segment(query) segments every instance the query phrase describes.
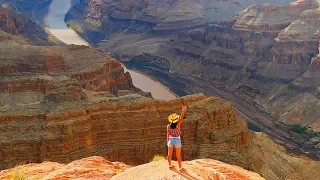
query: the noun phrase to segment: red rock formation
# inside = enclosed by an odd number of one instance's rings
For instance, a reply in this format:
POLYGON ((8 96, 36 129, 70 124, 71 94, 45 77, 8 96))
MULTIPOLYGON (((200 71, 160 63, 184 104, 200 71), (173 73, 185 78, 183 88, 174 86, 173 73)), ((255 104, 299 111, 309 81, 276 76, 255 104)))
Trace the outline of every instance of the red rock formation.
POLYGON ((124 73, 120 63, 116 61, 110 61, 112 62, 108 62, 104 63, 102 68, 92 72, 86 72, 79 74, 74 74, 71 78, 82 82, 84 88, 94 91, 110 91, 108 92, 116 93, 118 89, 130 89, 134 88, 134 87, 131 81, 131 77, 128 73, 124 73))
POLYGON ((128 169, 130 166, 120 162, 112 162, 108 161, 101 157, 95 156, 86 158, 74 161, 68 164, 64 164, 52 162, 44 162, 40 164, 36 164, 32 163, 16 167, 12 169, 5 170, 0 172, 0 180, 8 179, 14 175, 20 175, 26 178, 37 179, 55 180, 64 179, 110 179, 111 177, 128 169))
POLYGON ((248 171, 236 166, 229 165, 222 162, 208 159, 201 159, 183 163, 187 171, 179 174, 176 169, 170 170, 167 167, 167 162, 165 161, 154 162, 131 168, 131 167, 119 162, 111 162, 107 161, 101 157, 95 156, 93 157, 85 158, 70 163, 66 165, 52 162, 44 162, 40 164, 29 164, 16 167, 12 169, 5 170, 0 172, 0 179, 8 179, 13 174, 20 174, 26 178, 54 180, 57 179, 93 179, 91 180, 100 179, 145 179, 156 178, 156 179, 165 177, 167 179, 189 179, 191 178, 207 180, 211 179, 220 180, 226 179, 251 180, 260 180, 265 179, 253 172, 248 171))
POLYGON ((48 57, 45 63, 46 70, 48 73, 53 72, 66 71, 66 67, 64 67, 64 65, 63 60, 61 56, 56 57, 52 56, 53 57, 48 57))
POLYGON ((131 78, 129 74, 125 73, 119 62, 111 58, 91 50, 89 47, 78 47, 74 46, 64 47, 39 47, 14 45, 12 44, 7 47, 0 48, 0 51, 6 53, 5 57, 16 57, 5 59, 4 63, 0 65, 0 75, 8 77, 1 80, 0 92, 6 92, 11 93, 15 92, 32 91, 44 92, 45 95, 60 88, 64 85, 70 87, 70 83, 79 89, 84 88, 93 91, 107 91, 113 94, 117 94, 118 90, 129 90, 137 92, 140 91, 133 86, 131 78), (27 58, 22 59, 16 54, 22 54, 27 58), (21 78, 13 78, 7 75, 15 75, 21 78), (87 60, 81 60, 81 58, 87 58, 87 60))
MULTIPOLYGON (((209 180, 222 180, 226 179, 245 180, 263 180, 264 178, 257 174, 243 169, 236 166, 229 165, 222 162, 209 159, 198 159, 196 160, 183 162, 183 165, 186 171, 181 173, 175 168, 169 171, 168 166, 166 161, 153 162, 135 167, 130 169, 111 178, 112 180, 131 179, 133 180, 144 179, 146 180, 151 178, 158 179, 163 179, 161 178, 170 179, 179 179, 186 180, 190 179, 209 180)), ((177 162, 173 162, 174 165, 178 166, 177 162)))

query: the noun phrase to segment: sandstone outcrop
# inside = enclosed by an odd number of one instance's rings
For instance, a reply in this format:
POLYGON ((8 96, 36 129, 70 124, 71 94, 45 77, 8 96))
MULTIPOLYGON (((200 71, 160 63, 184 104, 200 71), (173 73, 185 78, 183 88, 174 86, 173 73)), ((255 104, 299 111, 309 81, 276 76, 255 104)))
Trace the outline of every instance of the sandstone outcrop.
POLYGON ((16 175, 28 179, 48 180, 69 179, 109 179, 113 176, 126 170, 131 167, 121 162, 112 162, 108 161, 101 157, 97 156, 93 156, 91 157, 85 158, 78 160, 72 162, 68 164, 65 164, 53 162, 43 162, 39 164, 32 163, 15 167, 15 168, 4 170, 0 172, 0 179, 2 180, 9 179, 16 175))
POLYGON ((35 164, 35 163, 18 166, 12 169, 5 170, 0 172, 0 179, 9 179, 12 175, 20 173, 27 178, 43 180, 64 179, 140 179, 148 179, 152 178, 159 179, 190 179, 190 178, 207 180, 211 179, 215 179, 219 180, 226 179, 260 180, 265 179, 253 172, 248 171, 236 166, 229 165, 222 162, 208 159, 202 159, 184 162, 184 165, 187 170, 186 172, 180 173, 175 169, 169 171, 167 161, 154 162, 134 167, 129 166, 119 162, 110 162, 101 157, 94 156, 87 158, 77 160, 68 164, 63 164, 51 162, 44 162, 40 164, 35 164))
MULTIPOLYGON (((168 168, 167 161, 152 162, 150 163, 131 168, 126 171, 115 176, 110 179, 115 180, 119 180, 126 179, 139 180, 141 179, 146 180, 151 178, 154 179, 179 179, 186 180, 191 179, 208 180, 212 179, 219 180, 229 179, 258 180, 263 180, 264 178, 257 174, 243 169, 236 166, 229 165, 222 162, 209 159, 200 159, 196 160, 183 162, 183 165, 186 170, 185 172, 180 173, 177 168, 170 170, 168 168)), ((175 162, 173 162, 174 165, 179 165, 175 162)))

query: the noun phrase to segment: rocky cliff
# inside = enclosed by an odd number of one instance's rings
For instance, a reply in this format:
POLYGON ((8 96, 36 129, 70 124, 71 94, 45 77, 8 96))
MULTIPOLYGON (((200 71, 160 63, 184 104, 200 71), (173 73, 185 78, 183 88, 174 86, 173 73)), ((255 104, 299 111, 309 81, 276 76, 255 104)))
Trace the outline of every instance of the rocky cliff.
POLYGON ((42 25, 45 25, 45 18, 48 12, 49 6, 51 4, 52 0, 38 0, 34 1, 22 0, 0 0, 0 4, 7 4, 18 11, 31 18, 42 25))
POLYGON ((167 102, 154 100, 132 95, 116 98, 104 97, 91 98, 89 102, 82 101, 78 103, 73 101, 71 104, 55 102, 52 106, 48 106, 47 112, 36 109, 24 113, 22 109, 12 112, 4 111, 1 116, 1 138, 2 168, 11 166, 18 162, 40 162, 46 160, 51 160, 61 162, 66 162, 98 153, 111 160, 119 160, 131 164, 139 164, 147 162, 156 154, 166 154, 165 138, 166 134, 165 128, 167 121, 167 115, 179 109, 183 104, 189 106, 190 110, 184 124, 184 159, 191 159, 198 157, 218 155, 231 150, 237 151, 245 148, 248 143, 247 125, 244 121, 235 116, 231 104, 216 98, 207 98, 203 96, 192 96, 167 102), (16 136, 17 133, 23 133, 23 136, 16 136), (213 151, 214 147, 220 147, 213 151))
POLYGON ((140 91, 133 86, 131 78, 129 74, 125 73, 119 62, 85 46, 61 46, 49 47, 25 45, 21 45, 11 42, 2 42, 0 45, 0 53, 3 54, 1 61, 0 74, 1 75, 0 84, 1 100, 2 108, 6 109, 6 104, 12 103, 18 106, 24 106, 19 103, 26 105, 40 105, 50 99, 55 102, 66 101, 76 101, 88 98, 84 90, 89 90, 93 92, 103 91, 107 92, 111 95, 117 95, 120 90, 127 90, 139 93, 140 91))
POLYGON ((218 180, 227 179, 238 179, 259 180, 264 178, 255 173, 248 171, 236 166, 232 166, 221 162, 208 159, 201 159, 183 163, 187 169, 187 172, 180 173, 176 170, 169 170, 167 166, 168 166, 166 161, 154 162, 135 167, 131 167, 119 162, 110 162, 101 157, 94 156, 92 157, 86 158, 75 161, 68 164, 63 164, 51 162, 44 162, 40 164, 29 164, 16 167, 12 169, 5 170, 0 172, 0 179, 8 179, 11 177, 20 175, 26 178, 39 179, 84 179, 148 179, 152 178, 181 179, 188 179, 193 178, 207 180, 214 178, 218 180))
MULTIPOLYGON (((182 105, 187 105, 189 109, 183 124, 183 156, 185 160, 199 158, 213 158, 257 172, 267 179, 314 179, 320 176, 317 162, 288 155, 285 150, 262 134, 249 134, 247 124, 239 115, 249 120, 249 126, 263 129, 277 142, 291 150, 302 151, 309 149, 303 139, 295 133, 284 131, 283 124, 267 120, 273 116, 265 112, 264 108, 250 99, 261 95, 262 89, 245 84, 232 90, 235 81, 229 82, 227 87, 218 82, 228 82, 228 75, 241 70, 240 74, 233 74, 235 79, 246 77, 246 73, 252 73, 255 80, 263 80, 270 83, 270 78, 260 76, 253 70, 243 71, 242 66, 252 68, 251 63, 247 64, 245 53, 231 42, 238 42, 248 49, 247 54, 252 54, 253 49, 240 38, 233 40, 229 32, 237 32, 243 37, 255 37, 252 43, 261 44, 261 53, 268 52, 270 39, 278 35, 273 32, 254 33, 242 31, 232 27, 234 22, 226 22, 175 33, 172 38, 164 33, 155 38, 138 33, 152 32, 149 23, 134 21, 130 29, 111 39, 127 39, 126 44, 116 40, 111 43, 115 48, 109 51, 124 59, 135 58, 131 62, 145 64, 151 59, 150 68, 177 83, 177 87, 189 93, 202 91, 208 94, 222 95, 234 101, 237 108, 242 107, 241 112, 235 111, 232 104, 217 97, 210 97, 203 95, 193 95, 166 102, 152 99, 144 96, 149 96, 133 86, 129 74, 125 73, 119 62, 99 51, 83 46, 56 46, 48 47, 31 45, 35 42, 22 34, 15 35, 1 30, 0 34, 3 40, 0 44, 1 63, 0 68, 0 169, 16 166, 17 163, 30 162, 56 161, 60 163, 67 163, 88 156, 99 155, 113 161, 118 160, 130 164, 139 164, 147 162, 156 154, 166 155, 165 130, 168 113, 179 112, 182 105), (218 55, 220 59, 205 58, 202 53, 218 55), (210 29, 221 28, 220 38, 210 29), (163 51, 149 53, 140 53, 159 48, 163 51), (234 57, 241 57, 241 65, 235 63, 234 57), (226 73, 219 71, 219 67, 227 69, 226 73), (169 57, 178 57, 174 62, 169 57), (135 48, 129 50, 134 44, 135 48), (224 57, 229 60, 222 61, 224 57), (231 50, 224 48, 229 46, 231 50)), ((126 29, 128 20, 120 22, 126 29)), ((92 19, 86 19, 90 24, 92 19)), ((114 19, 117 25, 119 19, 114 19)), ((108 47, 108 41, 103 47, 108 47)), ((102 33, 96 30, 91 32, 102 33)))
POLYGON ((83 1, 79 4, 74 6, 67 16, 68 23, 83 37, 93 44, 127 63, 128 66, 145 72, 157 78, 179 95, 191 94, 200 92, 209 95, 217 95, 233 102, 235 107, 249 122, 249 127, 256 130, 265 132, 292 152, 309 152, 311 158, 319 158, 319 150, 314 148, 319 142, 306 142, 319 131, 319 105, 317 96, 318 88, 317 72, 315 64, 318 53, 318 20, 319 2, 315 0, 298 0, 291 3, 282 1, 281 5, 263 4, 258 3, 276 3, 273 1, 259 1, 256 6, 244 1, 237 3, 233 1, 219 1, 221 7, 230 7, 231 2, 238 6, 245 5, 244 10, 236 14, 232 20, 218 20, 213 16, 206 16, 207 12, 217 11, 224 17, 234 9, 228 11, 213 5, 218 1, 214 1, 204 7, 202 1, 196 4, 192 1, 178 2, 173 6, 166 9, 167 2, 158 5, 160 11, 151 11, 156 4, 152 2, 147 3, 143 1, 133 4, 129 1, 120 1, 114 4, 107 1, 83 1), (302 133, 304 137, 288 130, 291 126, 298 124, 311 128, 310 133, 302 133), (165 15, 159 15, 154 12, 162 12, 168 10, 165 15), (287 145, 287 141, 297 145, 287 145), (130 11, 127 7, 133 7, 130 11), (81 27, 81 31, 77 27, 81 27))
POLYGON ((92 157, 85 158, 78 160, 74 161, 68 164, 64 164, 55 162, 43 162, 40 164, 32 163, 15 167, 15 168, 4 170, 0 172, 0 179, 3 180, 10 179, 14 177, 18 178, 33 179, 44 179, 48 180, 61 179, 109 179, 113 176, 126 170, 131 167, 121 162, 112 162, 108 161, 101 157, 97 156, 92 157))
MULTIPOLYGON (((32 19, 31 19, 23 13, 17 11, 16 8, 17 4, 2 4, 0 0, 0 41, 0 42, 6 40, 10 40, 19 38, 24 39, 24 43, 36 45, 46 45, 63 44, 55 37, 43 27, 37 23, 32 19), (1 34, 10 33, 5 35, 1 35, 1 34), (4 38, 6 37, 12 37, 10 38, 4 38), (18 36, 11 36, 16 35, 18 36)), ((22 43, 21 39, 19 42, 22 43)))
MULTIPOLYGON (((0 53, 4 55, 1 59, 0 97, 0 155, 1 169, 12 167, 18 163, 31 162, 55 161, 61 163, 67 163, 88 156, 99 155, 112 161, 122 161, 128 164, 135 165, 148 162, 156 154, 166 155, 167 151, 165 140, 167 119, 168 113, 179 112, 182 105, 187 105, 189 109, 183 124, 183 158, 188 161, 197 158, 213 158, 257 172, 266 178, 281 179, 281 177, 301 177, 311 179, 308 172, 315 171, 312 175, 318 172, 315 162, 292 157, 267 138, 249 134, 246 122, 235 113, 232 104, 216 97, 207 97, 203 95, 196 95, 185 97, 167 102, 148 98, 137 94, 145 94, 133 86, 129 74, 125 74, 118 62, 100 52, 84 46, 53 46, 49 47, 18 44, 14 40, 0 42, 0 53), (306 163, 310 164, 307 171, 302 166, 306 163), (294 167, 298 167, 303 172, 297 171, 294 167), (273 150, 268 150, 275 146, 273 150)), ((55 164, 51 171, 62 166, 55 164)), ((61 171, 59 175, 67 172, 61 171)))

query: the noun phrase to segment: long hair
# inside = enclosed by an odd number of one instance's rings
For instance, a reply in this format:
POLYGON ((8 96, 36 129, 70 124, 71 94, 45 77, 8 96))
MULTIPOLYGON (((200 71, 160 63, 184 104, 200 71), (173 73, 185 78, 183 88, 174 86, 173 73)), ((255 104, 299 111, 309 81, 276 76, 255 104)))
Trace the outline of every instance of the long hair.
POLYGON ((175 129, 176 128, 178 123, 177 122, 175 123, 171 123, 170 126, 171 129, 175 129))

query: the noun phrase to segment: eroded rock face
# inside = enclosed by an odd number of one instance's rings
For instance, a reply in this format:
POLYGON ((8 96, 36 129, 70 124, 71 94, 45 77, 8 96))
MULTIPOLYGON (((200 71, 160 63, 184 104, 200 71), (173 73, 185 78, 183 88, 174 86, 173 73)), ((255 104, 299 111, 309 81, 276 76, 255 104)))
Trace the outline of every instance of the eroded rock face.
POLYGON ((25 15, 35 20, 40 23, 40 24, 45 25, 45 19, 46 15, 48 12, 48 8, 52 0, 38 0, 34 1, 22 0, 0 0, 0 4, 4 4, 2 6, 8 9, 15 9, 20 12, 24 13, 24 17, 25 15))
POLYGON ((34 20, 30 19, 27 15, 17 11, 18 7, 14 6, 14 3, 18 3, 20 6, 19 2, 15 2, 10 1, 10 2, 4 1, 10 4, 1 4, 4 2, 0 0, 0 42, 7 41, 14 41, 17 43, 22 44, 45 45, 64 44, 44 29, 41 25, 37 24, 34 20))
POLYGON ((0 29, 6 32, 13 34, 18 34, 22 32, 24 28, 24 21, 20 16, 20 20, 13 16, 13 14, 11 14, 10 9, 6 8, 5 8, 2 6, 0 6, 0 29))
MULTIPOLYGON (((82 123, 87 123, 86 106, 117 96, 119 91, 126 91, 126 93, 120 92, 120 94, 131 94, 135 93, 139 94, 150 95, 134 87, 130 75, 125 73, 120 63, 112 58, 90 48, 86 46, 35 46, 17 43, 14 41, 4 42, 0 43, 1 64, 0 73, 0 106, 1 126, 0 145, 1 149, 8 148, 9 142, 11 138, 18 140, 13 142, 12 151, 2 152, 6 155, 1 161, 1 168, 12 166, 14 162, 23 161, 27 162, 26 158, 33 157, 31 162, 43 162, 41 151, 51 152, 50 158, 56 157, 55 152, 57 150, 62 152, 60 148, 56 147, 50 150, 45 147, 43 149, 39 146, 34 144, 49 142, 56 138, 57 142, 63 141, 62 137, 65 132, 59 130, 60 123, 51 126, 49 121, 54 120, 61 120, 70 116, 72 120, 70 122, 79 120, 80 131, 87 129, 82 123), (43 127, 48 125, 48 134, 44 134, 43 127), (28 128, 24 129, 25 125, 19 124, 22 122, 29 124, 28 128), (19 161, 13 160, 18 157, 22 157, 19 161), (60 134, 59 137, 55 135, 56 133, 60 134), (21 153, 25 155, 20 156, 21 153)), ((69 162, 62 153, 58 156, 57 160, 64 162, 69 162)), ((84 149, 77 149, 81 151, 84 149)))
MULTIPOLYGON (((148 162, 155 154, 166 154, 167 149, 165 141, 166 133, 167 116, 172 112, 179 111, 182 105, 188 105, 189 109, 183 127, 184 159, 191 159, 202 157, 210 157, 219 156, 228 159, 224 154, 226 150, 240 151, 248 145, 248 131, 246 123, 235 115, 231 104, 215 97, 208 98, 202 95, 192 96, 166 102, 131 95, 117 98, 100 98, 98 102, 82 102, 70 104, 59 104, 50 107, 49 112, 42 112, 36 111, 25 113, 21 110, 13 112, 4 112, 1 116, 1 140, 2 168, 9 167, 18 162, 41 162, 47 160, 61 162, 68 162, 78 158, 98 154, 113 161, 117 160, 132 164, 139 164, 148 162), (23 136, 15 136, 19 132, 23 132, 23 136), (23 148, 23 153, 19 150, 23 148)), ((228 160, 232 161, 231 155, 228 160)))
POLYGON ((68 88, 72 87, 81 92, 81 88, 93 91, 106 91, 116 95, 118 90, 129 90, 136 91, 129 74, 125 73, 120 63, 110 57, 107 57, 100 53, 84 46, 50 47, 40 47, 25 45, 21 45, 10 43, 2 43, 0 47, 0 52, 5 55, 2 58, 2 63, 0 69, 0 73, 2 77, 0 82, 2 85, 0 88, 1 93, 37 92, 42 92, 46 96, 55 91, 60 90, 64 86, 68 88))
POLYGON ((128 21, 133 20, 153 26, 153 31, 160 31, 180 29, 202 25, 205 23, 215 21, 221 21, 230 20, 234 14, 244 9, 252 4, 261 4, 265 2, 270 2, 278 4, 286 4, 293 1, 280 0, 276 1, 272 0, 266 1, 256 0, 252 1, 248 0, 243 1, 233 0, 217 1, 219 0, 207 1, 203 0, 199 1, 190 0, 186 1, 169 0, 163 1, 151 1, 147 0, 133 1, 119 1, 115 2, 106 0, 86 0, 81 2, 88 4, 88 10, 97 25, 101 25, 105 23, 100 20, 107 14, 110 19, 117 21, 128 21))

